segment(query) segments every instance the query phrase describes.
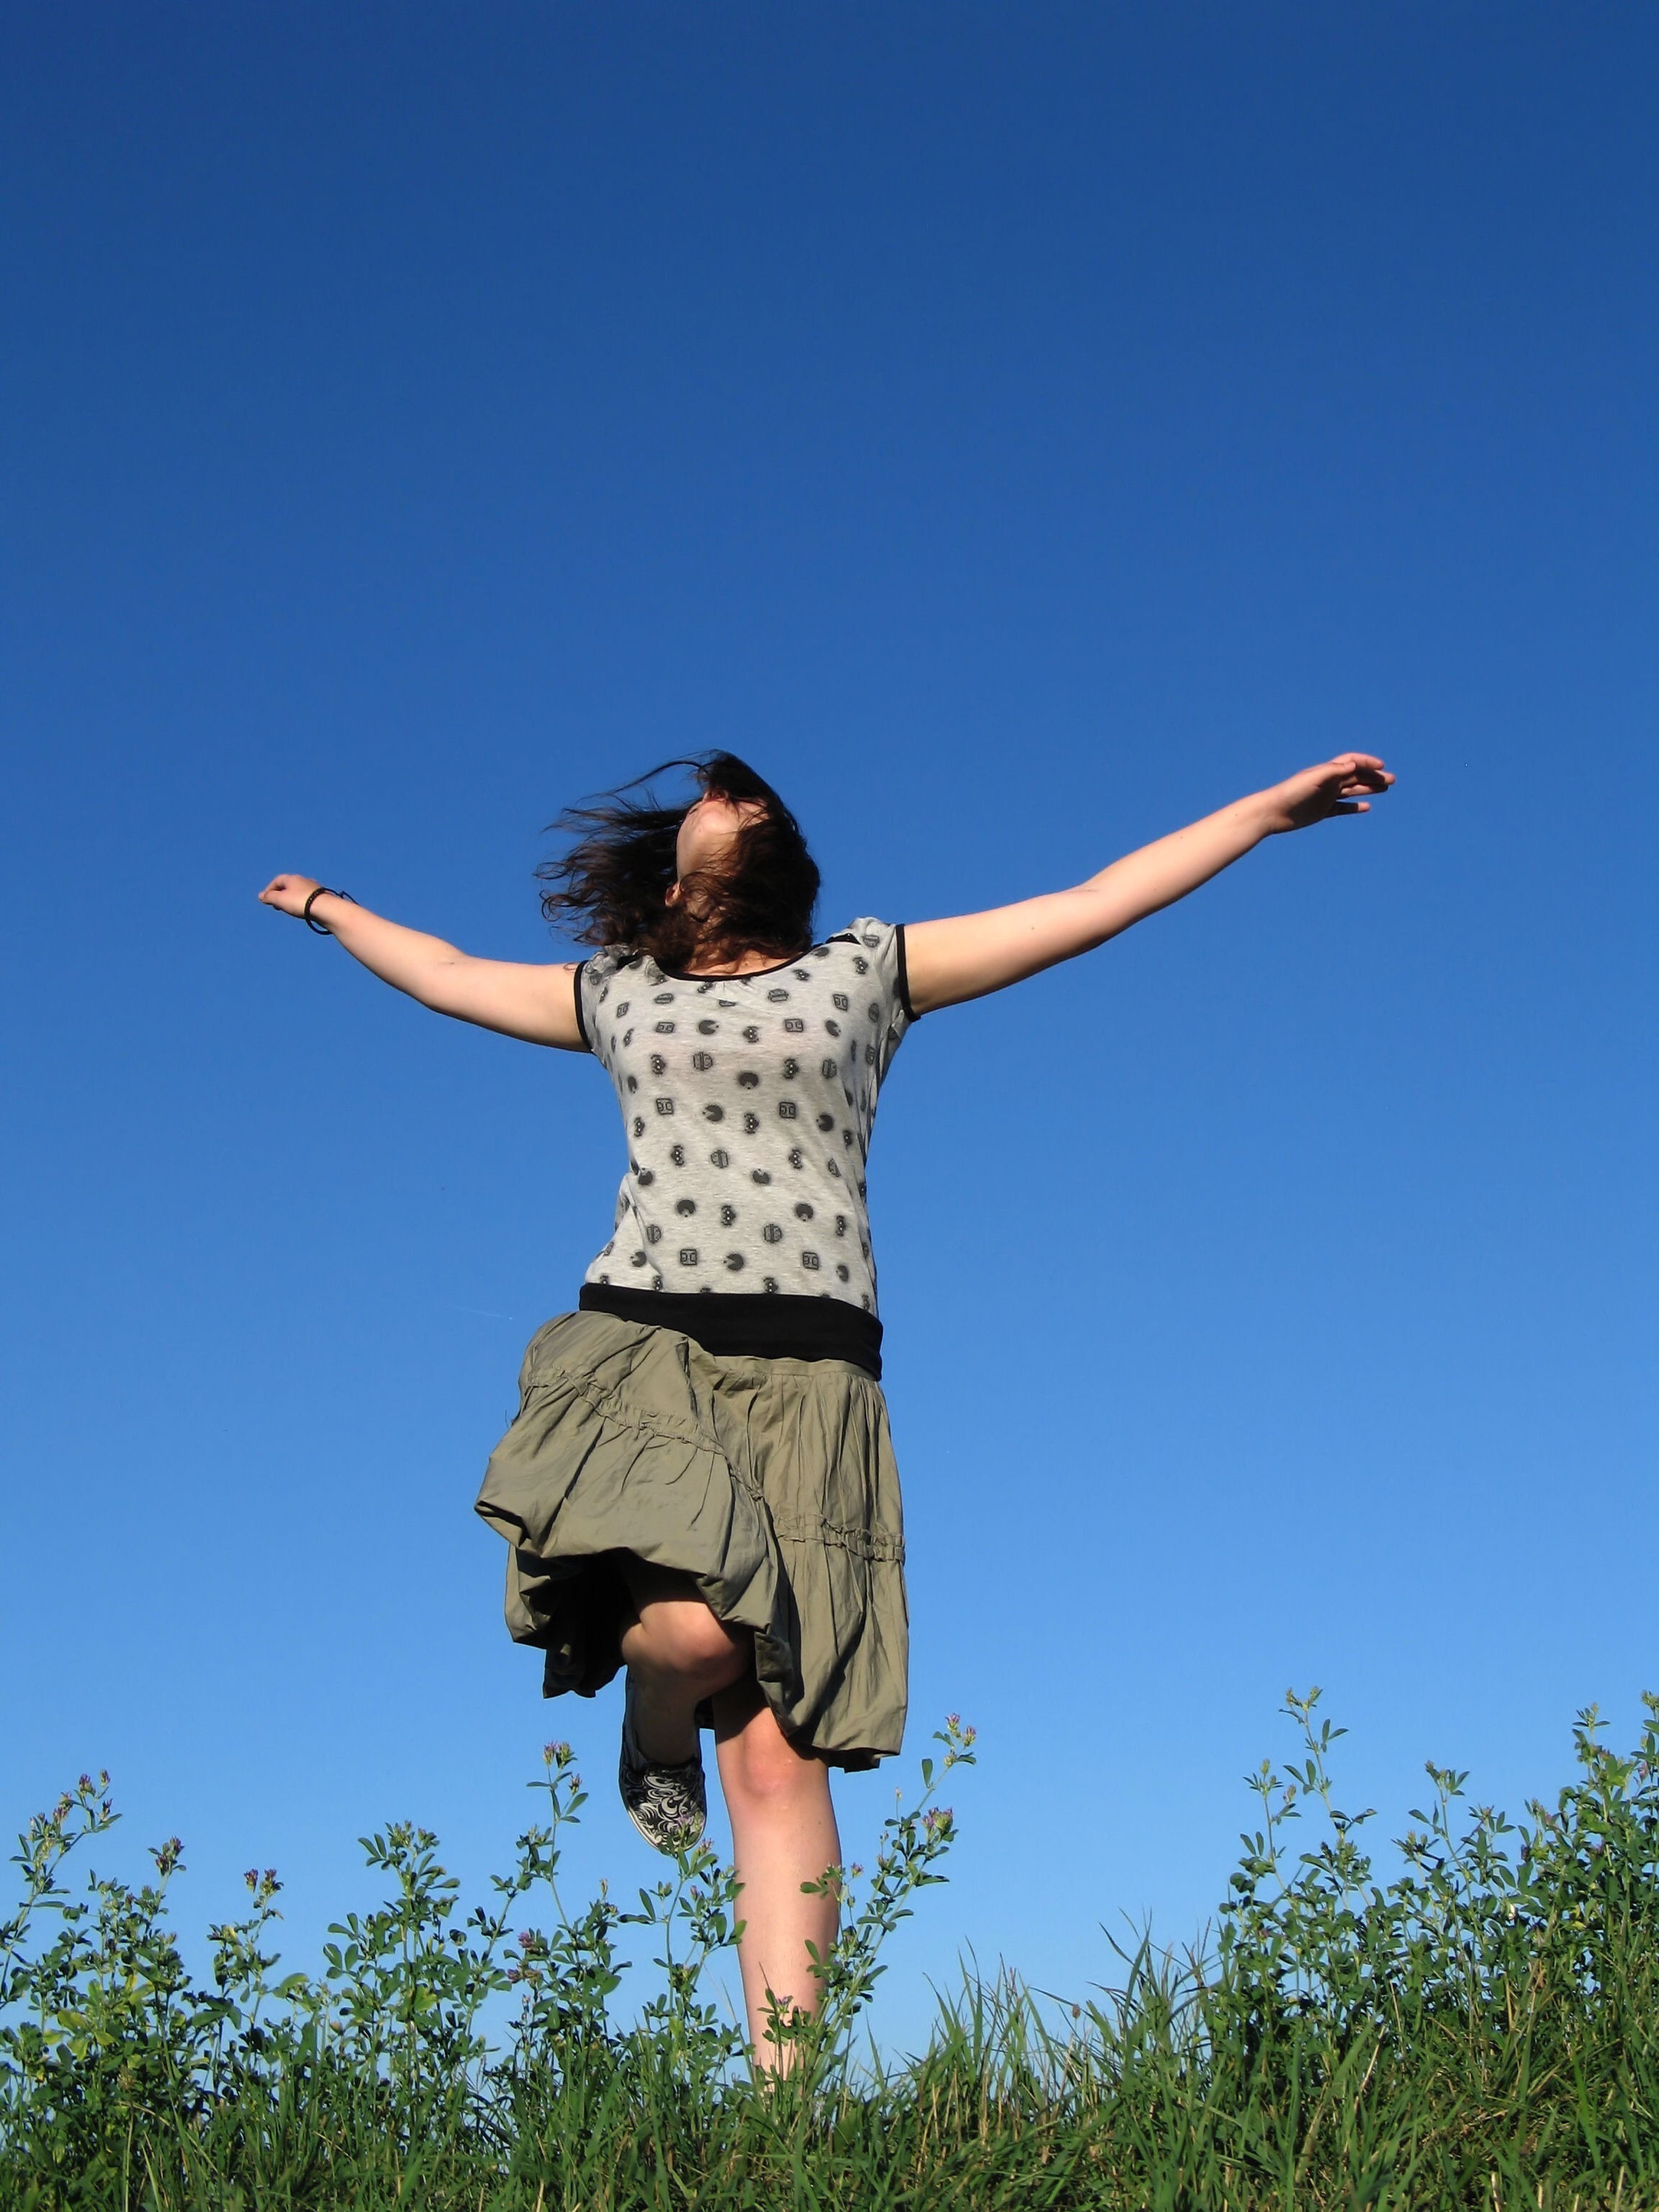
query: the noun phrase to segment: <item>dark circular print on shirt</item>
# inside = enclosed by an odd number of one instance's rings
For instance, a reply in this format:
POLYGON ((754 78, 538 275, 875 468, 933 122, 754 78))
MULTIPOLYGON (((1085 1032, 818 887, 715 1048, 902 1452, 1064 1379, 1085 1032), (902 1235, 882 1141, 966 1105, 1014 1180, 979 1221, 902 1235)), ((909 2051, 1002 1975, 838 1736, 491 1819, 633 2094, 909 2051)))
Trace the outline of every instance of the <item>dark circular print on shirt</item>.
POLYGON ((664 1290, 665 1262, 676 1291, 736 1290, 841 1297, 872 1314, 878 1306, 862 1179, 851 1189, 840 1157, 866 1154, 878 1087, 909 1024, 899 988, 899 932, 866 918, 813 948, 808 962, 746 978, 707 979, 678 987, 647 958, 611 951, 593 957, 580 971, 583 1016, 592 1048, 629 1108, 629 1164, 617 1201, 616 1234, 588 1270, 589 1281, 649 1278, 650 1289, 664 1290), (689 1114, 720 1139, 707 1154, 675 1139, 689 1114), (700 1216, 719 1224, 720 1247, 682 1241, 700 1216), (733 1018, 677 1020, 679 999, 733 1018), (623 1026, 630 1005, 645 999, 652 1017, 642 1030, 623 1026), (833 1265, 802 1233, 840 1239, 833 1265), (730 1198, 734 1189, 755 1196, 747 1213, 730 1198), (635 986, 618 997, 612 986, 625 970, 635 986), (762 1218, 763 1202, 787 1218, 762 1218))

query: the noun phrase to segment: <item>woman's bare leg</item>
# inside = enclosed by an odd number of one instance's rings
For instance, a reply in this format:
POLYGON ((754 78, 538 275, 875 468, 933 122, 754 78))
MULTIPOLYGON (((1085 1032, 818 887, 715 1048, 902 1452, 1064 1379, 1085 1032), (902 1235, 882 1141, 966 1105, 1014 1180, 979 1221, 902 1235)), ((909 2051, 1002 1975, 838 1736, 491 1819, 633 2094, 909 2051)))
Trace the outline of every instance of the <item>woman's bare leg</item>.
POLYGON ((826 1954, 837 1930, 838 1903, 833 1897, 802 1894, 802 1883, 816 1881, 840 1860, 840 1844, 825 1763, 798 1749, 786 1738, 751 1674, 717 1696, 714 1707, 718 1766, 732 1830, 736 1872, 744 1887, 737 1911, 745 1928, 738 1949, 750 2031, 757 2064, 777 2069, 788 2057, 767 2041, 769 1988, 785 2009, 816 2010, 819 1990, 806 1947, 810 1941, 826 1954))
POLYGON ((653 1566, 629 1554, 621 1563, 636 1614, 620 1639, 634 1693, 634 1725, 640 1750, 650 1761, 675 1766, 690 1759, 698 1748, 695 1715, 698 1704, 733 1683, 751 1665, 752 1639, 748 1631, 731 1630, 716 1617, 690 1576, 653 1566))
POLYGON ((753 1676, 751 1637, 721 1624, 690 1577, 629 1558, 621 1562, 636 1613, 620 1639, 634 1693, 634 1722, 641 1749, 651 1760, 678 1765, 696 1750, 696 1706, 714 1698, 719 1771, 732 1828, 735 1869, 744 1887, 738 1910, 745 1929, 738 1949, 750 2037, 758 2064, 775 2069, 788 2058, 767 2042, 769 1988, 783 2008, 815 2011, 819 1994, 806 1944, 825 1954, 836 1936, 839 1906, 832 1897, 802 1894, 802 1887, 839 1863, 840 1844, 824 1762, 799 1750, 785 1737, 753 1676))

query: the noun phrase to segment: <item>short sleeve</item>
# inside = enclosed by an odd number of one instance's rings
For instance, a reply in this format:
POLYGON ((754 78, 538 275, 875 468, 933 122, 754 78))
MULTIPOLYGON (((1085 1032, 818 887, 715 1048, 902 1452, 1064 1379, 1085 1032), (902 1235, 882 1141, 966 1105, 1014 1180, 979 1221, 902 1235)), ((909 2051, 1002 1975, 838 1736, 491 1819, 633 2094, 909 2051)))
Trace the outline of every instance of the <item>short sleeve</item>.
POLYGON ((619 983, 629 964, 628 955, 607 948, 581 962, 575 970, 574 987, 577 1022, 586 1047, 602 1065, 610 1067, 610 1045, 622 1004, 617 996, 619 983))
POLYGON ((878 1082, 884 1079, 897 1048, 916 1018, 909 998, 903 927, 866 916, 856 919, 836 941, 848 945, 858 980, 857 990, 868 997, 854 997, 873 1030, 878 1082))

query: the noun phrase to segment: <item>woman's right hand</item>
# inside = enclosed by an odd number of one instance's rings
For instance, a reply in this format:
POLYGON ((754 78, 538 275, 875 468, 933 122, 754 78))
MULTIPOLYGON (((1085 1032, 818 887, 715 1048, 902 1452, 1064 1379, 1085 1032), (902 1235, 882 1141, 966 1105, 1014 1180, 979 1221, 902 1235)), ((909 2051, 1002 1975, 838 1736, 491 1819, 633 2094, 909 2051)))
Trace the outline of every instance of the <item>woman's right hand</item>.
POLYGON ((280 873, 258 895, 259 902, 298 919, 302 916, 306 899, 319 887, 317 880, 295 873, 280 873))

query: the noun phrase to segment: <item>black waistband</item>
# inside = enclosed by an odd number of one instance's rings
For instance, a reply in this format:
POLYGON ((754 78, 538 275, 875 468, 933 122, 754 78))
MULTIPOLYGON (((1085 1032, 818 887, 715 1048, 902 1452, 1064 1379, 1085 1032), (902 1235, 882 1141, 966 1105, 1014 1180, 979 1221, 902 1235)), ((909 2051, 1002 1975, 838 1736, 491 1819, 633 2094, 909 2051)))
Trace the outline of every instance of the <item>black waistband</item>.
POLYGON ((839 1298, 747 1293, 669 1294, 606 1285, 583 1284, 578 1301, 581 1310, 606 1312, 625 1321, 678 1329, 714 1355, 844 1360, 881 1379, 882 1324, 875 1316, 839 1298))

